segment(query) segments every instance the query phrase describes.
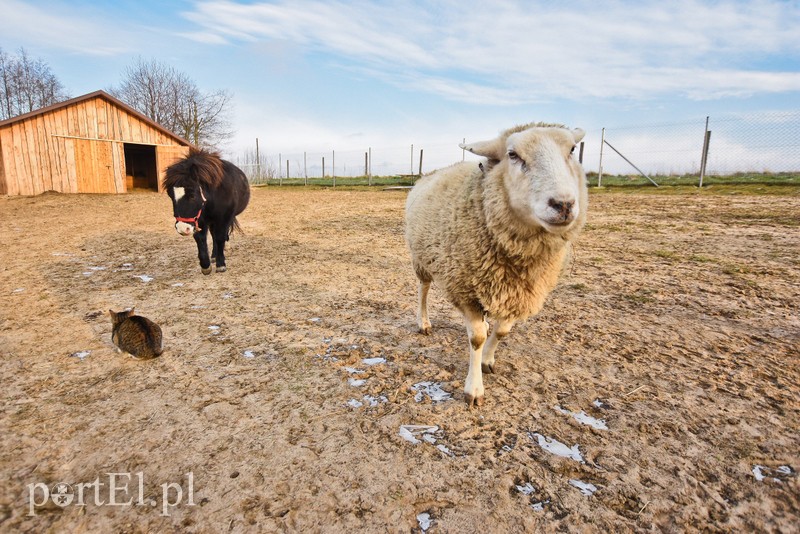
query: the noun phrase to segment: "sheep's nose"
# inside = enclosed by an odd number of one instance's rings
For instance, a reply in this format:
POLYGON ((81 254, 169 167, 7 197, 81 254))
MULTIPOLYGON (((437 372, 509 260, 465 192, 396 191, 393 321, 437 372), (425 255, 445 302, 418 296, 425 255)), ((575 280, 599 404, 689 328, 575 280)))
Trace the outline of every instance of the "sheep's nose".
POLYGON ((548 200, 548 204, 552 209, 556 211, 561 219, 565 221, 569 220, 571 216, 572 208, 574 205, 574 201, 560 200, 554 198, 548 200))

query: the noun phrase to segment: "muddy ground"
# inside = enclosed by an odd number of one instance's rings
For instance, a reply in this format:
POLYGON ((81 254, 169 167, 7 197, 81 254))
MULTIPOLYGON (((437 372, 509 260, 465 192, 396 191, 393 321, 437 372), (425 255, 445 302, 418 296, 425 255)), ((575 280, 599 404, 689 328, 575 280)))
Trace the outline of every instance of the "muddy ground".
POLYGON ((461 393, 467 368, 467 343, 463 321, 433 286, 430 337, 415 333, 415 281, 403 240, 403 191, 346 191, 258 188, 229 247, 227 274, 201 275, 193 241, 174 232, 168 197, 151 193, 105 196, 47 194, 33 198, 0 198, 0 382, 3 402, 0 423, 0 529, 4 532, 334 532, 733 531, 796 531, 800 514, 800 391, 800 196, 592 194, 588 227, 575 247, 573 265, 539 316, 517 326, 498 350, 498 374, 487 377, 485 406, 467 410, 461 393), (114 351, 107 309, 131 308, 162 325, 167 349, 161 358, 140 362, 114 351))

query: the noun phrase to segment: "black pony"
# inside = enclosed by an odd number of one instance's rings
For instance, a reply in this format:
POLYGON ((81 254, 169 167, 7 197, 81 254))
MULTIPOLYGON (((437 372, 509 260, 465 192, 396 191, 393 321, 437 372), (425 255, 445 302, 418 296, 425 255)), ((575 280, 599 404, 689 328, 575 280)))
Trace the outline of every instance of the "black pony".
POLYGON ((176 219, 175 227, 179 234, 186 236, 193 235, 198 247, 198 256, 202 272, 206 275, 211 273, 211 260, 216 259, 216 272, 226 272, 224 249, 225 244, 234 228, 239 228, 236 218, 248 205, 250 194, 249 183, 244 173, 233 164, 220 158, 218 154, 192 148, 188 156, 167 168, 163 185, 173 203, 173 212, 176 219), (213 244, 212 255, 209 259, 207 243, 207 231, 211 232, 213 244))

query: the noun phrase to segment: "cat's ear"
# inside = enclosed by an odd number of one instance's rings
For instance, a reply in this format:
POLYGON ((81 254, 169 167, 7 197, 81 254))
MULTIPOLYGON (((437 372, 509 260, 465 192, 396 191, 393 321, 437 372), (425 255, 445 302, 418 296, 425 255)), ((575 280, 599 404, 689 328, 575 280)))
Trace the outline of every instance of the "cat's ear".
POLYGON ((109 313, 111 318, 113 319, 116 315, 116 313, 112 310, 109 309, 109 313))

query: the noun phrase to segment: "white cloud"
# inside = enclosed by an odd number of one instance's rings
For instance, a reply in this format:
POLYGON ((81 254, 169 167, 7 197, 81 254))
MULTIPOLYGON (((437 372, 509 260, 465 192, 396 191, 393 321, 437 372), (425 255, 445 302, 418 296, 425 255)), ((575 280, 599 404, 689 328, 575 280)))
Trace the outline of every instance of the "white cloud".
POLYGON ((703 3, 699 1, 626 3, 571 2, 554 4, 546 2, 454 2, 437 3, 395 2, 378 5, 311 0, 266 2, 243 4, 225 0, 200 2, 184 16, 202 28, 204 33, 246 41, 285 40, 314 52, 322 52, 401 86, 413 83, 417 89, 459 101, 496 104, 505 102, 526 103, 563 98, 644 98, 675 94, 698 99, 800 90, 800 74, 790 68, 759 69, 759 62, 788 56, 790 64, 797 65, 800 48, 795 29, 800 25, 800 8, 796 3, 775 1, 703 3))

